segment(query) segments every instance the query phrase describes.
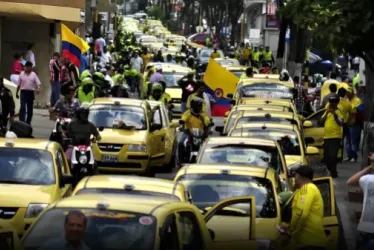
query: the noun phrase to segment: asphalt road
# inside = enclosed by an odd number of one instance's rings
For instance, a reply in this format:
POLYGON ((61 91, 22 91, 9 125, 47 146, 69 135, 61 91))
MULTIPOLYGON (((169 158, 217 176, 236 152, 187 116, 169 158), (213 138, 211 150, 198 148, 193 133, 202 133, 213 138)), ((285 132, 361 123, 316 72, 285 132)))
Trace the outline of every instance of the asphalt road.
MULTIPOLYGON (((356 223, 355 219, 354 214, 355 205, 347 201, 348 188, 346 184, 347 179, 351 176, 356 172, 360 170, 360 163, 343 163, 338 166, 339 178, 334 181, 335 190, 336 202, 338 206, 343 226, 344 231, 345 239, 347 243, 347 249, 354 249, 355 247, 356 223)), ((34 110, 34 117, 32 123, 34 131, 34 136, 37 138, 43 138, 48 139, 49 135, 52 130, 54 125, 54 121, 49 121, 49 115, 48 110, 34 110)), ((173 179, 176 173, 177 169, 174 169, 172 173, 164 173, 156 174, 156 177, 166 179, 173 179)), ((214 123, 219 126, 223 123, 223 118, 215 118, 214 123)))

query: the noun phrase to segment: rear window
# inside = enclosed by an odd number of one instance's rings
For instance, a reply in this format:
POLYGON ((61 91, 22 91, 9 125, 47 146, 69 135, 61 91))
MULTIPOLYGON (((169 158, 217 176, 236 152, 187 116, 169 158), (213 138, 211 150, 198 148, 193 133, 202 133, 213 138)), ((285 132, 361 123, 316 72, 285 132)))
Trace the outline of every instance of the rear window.
POLYGON ((178 197, 172 194, 163 193, 157 192, 153 192, 137 190, 127 191, 120 189, 100 188, 85 188, 87 189, 82 189, 78 191, 75 195, 90 194, 111 194, 129 196, 142 196, 147 197, 164 198, 176 200, 180 200, 178 197))
POLYGON ((271 123, 282 124, 286 124, 290 125, 294 123, 295 122, 291 119, 280 118, 274 117, 267 118, 265 117, 258 117, 252 116, 254 117, 242 117, 238 119, 237 120, 236 125, 240 125, 250 123, 255 123, 253 122, 260 123, 271 123))
POLYGON ((269 83, 263 82, 265 83, 258 83, 247 85, 240 87, 240 97, 255 98, 270 98, 289 99, 293 99, 294 89, 295 88, 288 87, 284 85, 273 83, 269 83))

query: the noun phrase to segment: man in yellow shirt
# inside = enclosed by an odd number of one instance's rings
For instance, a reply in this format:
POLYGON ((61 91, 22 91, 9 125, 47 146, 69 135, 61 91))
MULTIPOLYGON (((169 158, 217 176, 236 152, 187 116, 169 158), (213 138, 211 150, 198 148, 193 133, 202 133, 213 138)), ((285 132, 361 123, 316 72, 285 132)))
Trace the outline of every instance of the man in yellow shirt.
POLYGON ((241 52, 242 64, 244 65, 248 65, 249 63, 250 58, 251 54, 252 50, 251 52, 251 48, 249 44, 250 43, 246 43, 245 47, 243 48, 241 52))
POLYGON ((346 143, 346 149, 348 157, 345 161, 348 162, 352 162, 350 161, 356 162, 358 157, 357 152, 358 154, 359 146, 359 138, 361 135, 361 130, 360 125, 357 121, 356 119, 357 115, 357 109, 362 103, 361 99, 357 97, 354 93, 352 88, 349 88, 347 92, 348 99, 351 105, 351 109, 347 123, 347 127, 348 131, 346 143))
POLYGON ((210 57, 210 58, 214 59, 217 58, 221 58, 221 56, 219 52, 218 53, 217 48, 214 48, 214 50, 210 57))
POLYGON ((185 112, 182 116, 180 122, 184 127, 187 131, 183 132, 179 140, 178 145, 178 150, 179 164, 187 160, 186 158, 187 152, 184 143, 189 135, 189 131, 196 128, 204 132, 204 131, 211 123, 210 117, 203 112, 203 103, 204 101, 200 98, 196 97, 191 100, 190 109, 185 112))
POLYGON ((152 60, 152 54, 150 53, 149 52, 148 48, 144 48, 143 55, 141 57, 143 61, 142 70, 142 72, 144 72, 145 68, 152 60))
POLYGON ((341 112, 338 108, 338 105, 340 100, 338 96, 335 95, 330 97, 329 102, 329 108, 325 112, 322 117, 322 121, 324 124, 325 135, 324 138, 324 160, 333 178, 338 178, 337 167, 337 161, 338 153, 343 135, 343 116, 341 112))
POLYGON ((284 225, 282 229, 286 232, 286 236, 288 236, 287 242, 291 242, 291 248, 288 245, 287 249, 313 249, 314 250, 325 249, 328 241, 324 231, 323 221, 324 213, 324 205, 322 196, 317 186, 313 182, 313 169, 308 166, 301 166, 295 170, 295 184, 296 190, 292 198, 292 213, 291 220, 288 226, 284 225))

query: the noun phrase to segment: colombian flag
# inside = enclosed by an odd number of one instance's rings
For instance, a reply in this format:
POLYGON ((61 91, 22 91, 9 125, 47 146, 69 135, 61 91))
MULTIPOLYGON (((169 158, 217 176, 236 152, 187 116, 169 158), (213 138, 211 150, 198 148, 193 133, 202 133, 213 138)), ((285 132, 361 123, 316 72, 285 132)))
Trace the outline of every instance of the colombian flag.
POLYGON ((89 45, 82 39, 78 36, 73 33, 68 27, 61 23, 62 48, 62 57, 65 58, 69 59, 71 63, 78 67, 80 66, 80 59, 81 55, 89 50, 89 45))
POLYGON ((227 98, 227 94, 234 94, 236 90, 236 86, 240 79, 220 65, 220 64, 213 59, 210 59, 207 68, 206 72, 203 79, 207 87, 206 92, 212 95, 216 102, 212 108, 212 116, 224 116, 226 112, 230 110, 230 100, 227 98))

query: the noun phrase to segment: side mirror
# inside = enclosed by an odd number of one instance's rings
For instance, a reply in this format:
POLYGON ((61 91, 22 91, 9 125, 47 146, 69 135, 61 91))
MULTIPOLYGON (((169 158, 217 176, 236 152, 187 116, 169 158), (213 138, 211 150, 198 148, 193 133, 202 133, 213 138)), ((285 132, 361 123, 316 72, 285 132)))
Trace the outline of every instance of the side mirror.
POLYGON ((302 163, 295 163, 291 165, 288 168, 288 176, 291 177, 295 177, 295 172, 299 167, 303 165, 302 163))
POLYGON ((211 229, 208 228, 209 233, 211 237, 212 241, 214 241, 215 237, 215 232, 211 229))
POLYGON ((305 137, 304 140, 307 145, 315 143, 315 142, 314 138, 310 137, 305 137))
POLYGON ((233 99, 233 94, 229 93, 228 95, 227 93, 227 98, 233 99))
POLYGON ((319 149, 315 147, 307 147, 306 150, 306 154, 309 155, 318 155, 319 153, 319 149))
POLYGON ((224 127, 222 126, 216 126, 215 129, 215 131, 221 134, 223 133, 224 127))
POLYGON ((104 127, 102 125, 100 128, 99 126, 99 130, 101 133, 104 129, 104 127))
POLYGON ((74 184, 75 179, 72 175, 64 174, 63 173, 62 180, 62 186, 66 185, 67 184, 74 184))
POLYGON ((159 130, 163 129, 162 128, 162 125, 160 124, 152 124, 150 129, 152 133, 153 132, 159 130))
POLYGON ((308 121, 304 121, 303 126, 305 128, 309 128, 313 127, 313 126, 312 122, 307 120, 308 121))

